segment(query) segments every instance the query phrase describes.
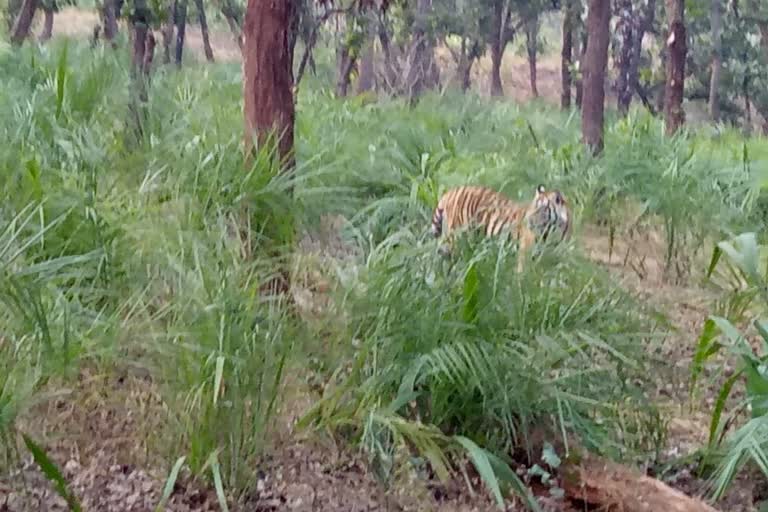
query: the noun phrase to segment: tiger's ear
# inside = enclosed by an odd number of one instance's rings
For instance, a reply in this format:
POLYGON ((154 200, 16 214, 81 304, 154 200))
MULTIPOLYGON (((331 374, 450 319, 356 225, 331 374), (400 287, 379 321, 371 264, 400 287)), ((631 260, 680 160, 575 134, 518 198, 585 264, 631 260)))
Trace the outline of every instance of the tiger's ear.
POLYGON ((545 189, 544 185, 540 184, 536 186, 536 194, 537 196, 541 195, 545 193, 545 189))

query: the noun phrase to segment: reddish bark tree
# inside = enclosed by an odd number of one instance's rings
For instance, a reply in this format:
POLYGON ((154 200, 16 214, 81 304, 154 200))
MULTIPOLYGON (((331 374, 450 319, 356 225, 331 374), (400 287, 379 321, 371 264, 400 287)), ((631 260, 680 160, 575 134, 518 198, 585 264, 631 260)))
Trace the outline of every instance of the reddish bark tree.
POLYGON ((685 61, 687 49, 686 42, 686 31, 684 23, 684 0, 666 0, 666 9, 669 26, 669 30, 666 44, 668 52, 666 66, 666 81, 664 107, 667 135, 673 134, 684 124, 685 116, 682 106, 684 87, 685 61))
POLYGON ((611 10, 610 0, 589 0, 589 4, 586 29, 589 34, 584 62, 583 77, 582 120, 582 133, 584 143, 596 154, 602 151, 603 147, 604 101, 605 96, 604 89, 605 73, 608 59, 609 29, 611 10))
POLYGON ((572 82, 571 71, 573 48, 573 5, 572 0, 566 0, 563 7, 564 11, 563 15, 562 34, 561 67, 561 108, 565 110, 570 108, 571 104, 571 92, 572 82))
POLYGON ((294 160, 293 151, 295 110, 293 92, 293 55, 290 37, 290 30, 295 14, 294 2, 288 1, 275 2, 271 0, 249 0, 245 17, 243 62, 244 92, 245 144, 247 154, 251 152, 254 135, 260 145, 270 137, 277 137, 279 154, 284 160, 284 170, 292 169, 294 160))
POLYGON ((13 45, 21 45, 26 38, 28 37, 33 19, 38 6, 38 0, 24 0, 11 32, 10 39, 13 45))

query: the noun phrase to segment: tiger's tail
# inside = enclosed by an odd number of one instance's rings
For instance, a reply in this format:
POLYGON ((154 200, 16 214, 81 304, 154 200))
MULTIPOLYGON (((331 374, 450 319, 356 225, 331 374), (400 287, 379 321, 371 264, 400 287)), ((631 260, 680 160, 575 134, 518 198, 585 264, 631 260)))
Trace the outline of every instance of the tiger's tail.
POLYGON ((432 228, 431 230, 434 237, 437 238, 441 236, 442 232, 442 227, 444 215, 444 209, 438 205, 435 209, 433 214, 432 221, 432 228))

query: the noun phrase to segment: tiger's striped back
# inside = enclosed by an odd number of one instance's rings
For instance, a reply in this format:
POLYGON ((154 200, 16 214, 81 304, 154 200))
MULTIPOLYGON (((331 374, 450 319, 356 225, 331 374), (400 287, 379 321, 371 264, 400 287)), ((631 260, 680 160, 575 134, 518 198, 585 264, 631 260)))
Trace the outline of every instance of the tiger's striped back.
MULTIPOLYGON (((489 188, 480 186, 461 186, 446 191, 439 200, 432 217, 432 232, 435 237, 440 237, 445 229, 446 238, 456 229, 465 226, 482 227, 486 236, 496 236, 505 231, 520 241, 520 251, 525 253, 537 238, 544 240, 548 239, 552 233, 560 231, 562 241, 570 232, 570 215, 566 200, 559 190, 546 191, 543 185, 538 185, 533 201, 527 204, 520 204, 489 188)), ((520 258, 519 268, 522 263, 520 258)))
POLYGON ((444 224, 447 233, 463 226, 476 225, 484 226, 485 235, 497 235, 506 227, 510 227, 524 218, 526 206, 519 205, 501 194, 489 188, 478 186, 462 186, 446 191, 440 199, 433 215, 432 224, 432 232, 438 238, 442 233, 444 224))

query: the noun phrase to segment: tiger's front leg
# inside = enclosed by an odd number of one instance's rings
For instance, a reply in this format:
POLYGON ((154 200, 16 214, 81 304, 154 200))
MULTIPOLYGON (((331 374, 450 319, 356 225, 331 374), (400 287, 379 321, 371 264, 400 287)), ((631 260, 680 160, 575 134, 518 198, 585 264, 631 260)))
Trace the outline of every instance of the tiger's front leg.
POLYGON ((518 259, 517 268, 517 273, 521 273, 523 269, 524 263, 528 256, 535 242, 535 233, 526 227, 523 227, 520 232, 519 239, 518 259))

